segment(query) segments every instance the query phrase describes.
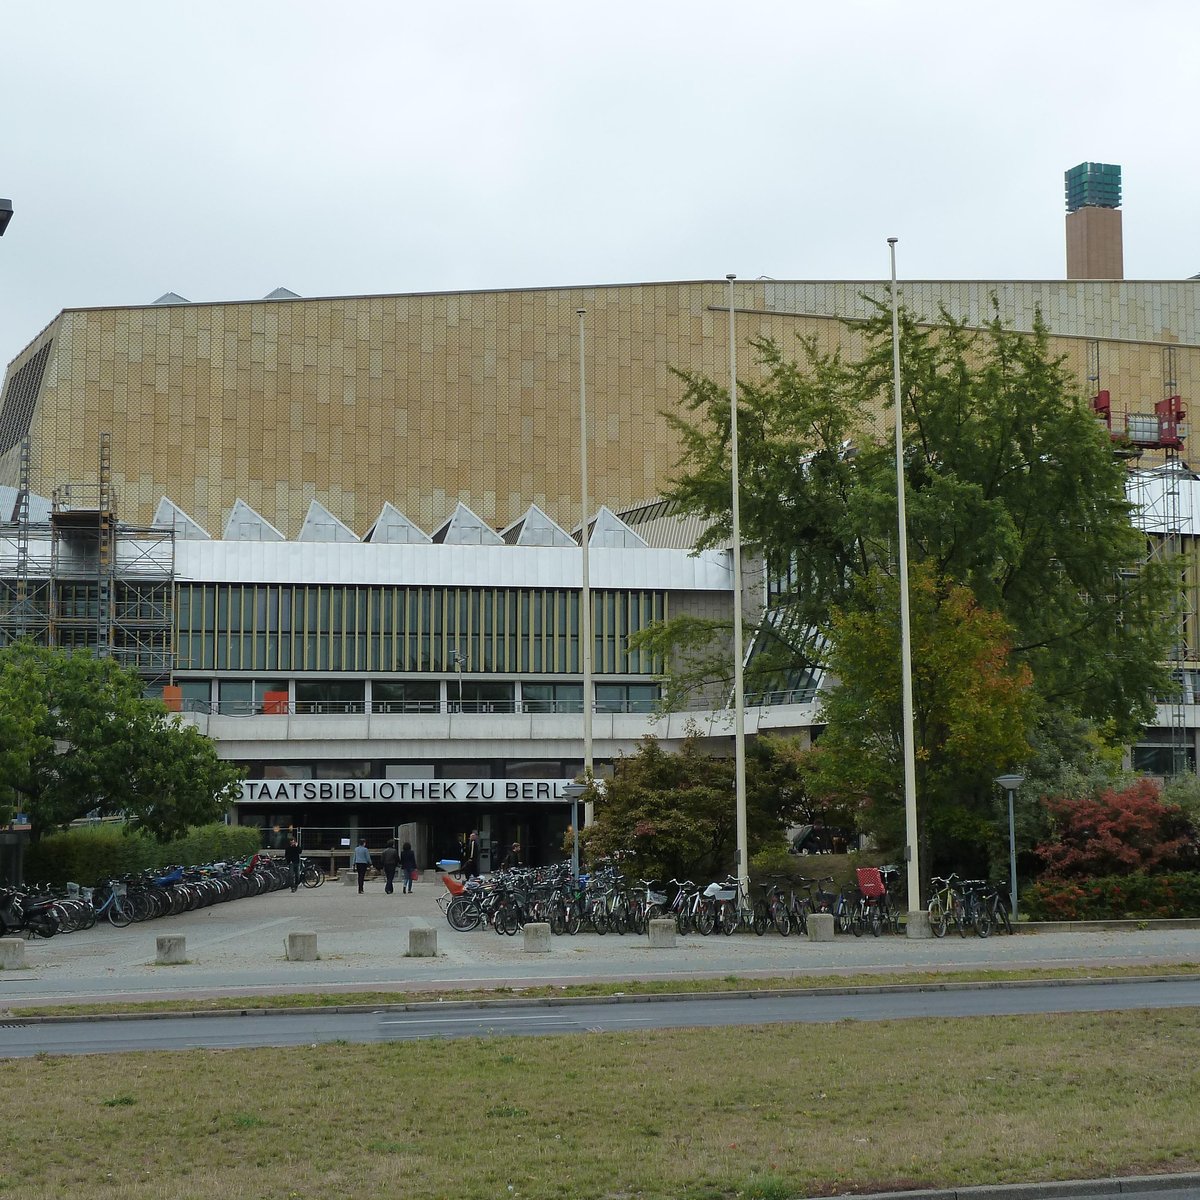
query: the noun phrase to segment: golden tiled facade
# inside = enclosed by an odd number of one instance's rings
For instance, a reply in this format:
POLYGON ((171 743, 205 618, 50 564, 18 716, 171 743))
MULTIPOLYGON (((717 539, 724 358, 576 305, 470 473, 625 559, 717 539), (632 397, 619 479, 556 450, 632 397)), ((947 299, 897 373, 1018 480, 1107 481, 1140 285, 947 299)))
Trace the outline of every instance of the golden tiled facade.
MULTIPOLYGON (((678 443, 662 413, 678 406, 682 388, 671 367, 727 378, 727 285, 724 280, 528 290, 175 304, 63 311, 8 367, 0 412, 0 484, 17 484, 21 434, 30 434, 30 489, 45 496, 65 482, 97 478, 100 434, 111 434, 112 481, 122 519, 145 524, 165 495, 218 538, 238 497, 292 538, 314 498, 361 536, 387 500, 428 531, 462 502, 499 528, 536 503, 567 528, 579 520, 578 316, 585 309, 590 496, 615 508, 656 496, 677 463, 678 443)), ((1078 281, 904 283, 903 300, 923 318, 936 319, 939 306, 974 323, 988 320, 994 295, 1007 322, 1026 329, 1040 308, 1084 396, 1100 385, 1112 392, 1114 412, 1147 411, 1171 389, 1191 402, 1200 369, 1200 284, 1192 281, 1138 283, 1078 281)), ((865 315, 866 295, 887 303, 887 283, 763 281, 735 283, 740 376, 753 375, 749 339, 768 334, 787 348, 796 334, 812 334, 855 354, 858 335, 837 318, 865 315)))

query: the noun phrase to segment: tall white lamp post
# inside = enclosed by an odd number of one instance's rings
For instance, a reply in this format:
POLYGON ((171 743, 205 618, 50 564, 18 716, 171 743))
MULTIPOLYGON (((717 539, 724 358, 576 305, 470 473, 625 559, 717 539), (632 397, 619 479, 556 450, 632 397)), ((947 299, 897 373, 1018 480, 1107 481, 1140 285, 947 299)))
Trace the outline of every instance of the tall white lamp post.
POLYGON ((998 776, 994 781, 1007 792, 1010 870, 1010 904, 1013 921, 1018 917, 1017 901, 1017 883, 1014 810, 1014 793, 1024 781, 1024 774, 1015 773, 998 776))
POLYGON ((887 238, 890 254, 896 480, 898 513, 898 548, 901 640, 902 706, 908 910, 906 926, 907 936, 914 938, 929 937, 928 916, 921 906, 914 740, 910 620, 903 433, 901 394, 898 306, 895 248, 898 238, 887 238))
MULTIPOLYGON (((579 334, 579 399, 580 421, 581 509, 580 541, 581 545, 581 586, 579 615, 582 679, 583 755, 584 786, 590 785, 593 777, 593 692, 592 670, 593 650, 589 566, 589 533, 588 447, 589 443, 586 402, 585 338, 585 308, 576 309, 579 334)), ((578 798, 576 794, 572 807, 574 833, 572 859, 573 874, 578 878, 578 798)))
POLYGON ((728 328, 730 371, 730 416, 732 523, 734 662, 736 828, 739 892, 742 897, 748 896, 749 881, 747 804, 746 791, 742 608, 739 458, 738 450, 737 389, 734 284, 737 275, 728 274, 728 328))

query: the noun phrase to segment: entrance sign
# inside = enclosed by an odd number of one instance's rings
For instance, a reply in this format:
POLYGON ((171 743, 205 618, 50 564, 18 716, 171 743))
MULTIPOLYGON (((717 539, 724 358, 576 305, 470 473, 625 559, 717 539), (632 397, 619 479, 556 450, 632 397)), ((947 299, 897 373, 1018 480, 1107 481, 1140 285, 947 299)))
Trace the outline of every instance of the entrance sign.
POLYGON ((568 779, 541 780, 501 779, 468 780, 464 779, 433 780, 429 779, 357 779, 353 780, 251 780, 242 782, 242 802, 280 801, 326 803, 416 802, 451 803, 567 803, 570 797, 565 788, 573 782, 568 779))

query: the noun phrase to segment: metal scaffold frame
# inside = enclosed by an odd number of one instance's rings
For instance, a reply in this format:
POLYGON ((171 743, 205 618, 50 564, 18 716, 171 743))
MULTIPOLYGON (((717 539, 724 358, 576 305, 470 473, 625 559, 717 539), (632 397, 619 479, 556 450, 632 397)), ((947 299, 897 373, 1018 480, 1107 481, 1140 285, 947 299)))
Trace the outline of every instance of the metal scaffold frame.
POLYGON ((1153 404, 1153 413, 1125 413, 1121 428, 1114 431, 1110 392, 1100 389, 1099 343, 1088 343, 1088 381, 1095 389, 1092 408, 1106 425, 1118 453, 1125 458, 1129 467, 1128 497, 1134 508, 1134 519, 1147 536, 1149 560, 1174 564, 1179 586, 1173 590, 1169 617, 1173 632, 1168 660, 1173 686, 1169 695, 1158 698, 1169 740, 1172 778, 1190 771, 1189 734, 1186 706, 1194 702, 1190 681, 1200 669, 1196 645, 1197 615, 1195 607, 1200 579, 1197 572, 1199 542, 1189 506, 1185 525, 1181 502, 1184 482, 1198 479, 1180 455, 1184 444, 1186 414, 1177 387, 1174 346, 1163 346, 1164 397, 1153 404), (1141 465, 1145 452, 1153 452, 1160 460, 1153 466, 1141 465))
POLYGON ((22 446, 22 482, 13 521, 0 525, 0 645, 28 636, 37 643, 110 657, 141 675, 147 683, 167 682, 173 669, 175 528, 125 525, 118 521, 115 490, 111 482, 111 435, 103 434, 100 441, 99 476, 95 484, 70 483, 54 490, 48 523, 31 522, 28 501, 28 446, 22 446))

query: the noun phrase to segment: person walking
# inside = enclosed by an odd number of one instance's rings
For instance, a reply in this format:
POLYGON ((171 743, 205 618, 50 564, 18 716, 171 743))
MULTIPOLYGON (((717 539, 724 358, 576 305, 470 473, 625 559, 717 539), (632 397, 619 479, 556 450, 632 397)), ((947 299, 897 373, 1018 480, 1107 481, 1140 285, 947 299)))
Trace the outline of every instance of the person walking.
POLYGON ((506 856, 502 865, 503 869, 510 869, 522 866, 520 846, 518 842, 513 842, 510 851, 506 856))
POLYGON ((381 863, 385 877, 385 893, 392 894, 394 890, 394 879, 400 859, 400 855, 396 848, 396 843, 394 839, 390 841, 381 854, 381 863))
POLYGON ((471 831, 462 863, 462 870, 465 877, 469 879, 479 875, 479 847, 477 831, 471 831))
POLYGON ((372 859, 367 844, 366 838, 361 838, 358 845, 355 849, 353 857, 353 863, 358 879, 358 893, 363 894, 367 869, 372 865, 372 859))
POLYGON ((416 875, 416 857, 410 843, 406 841, 400 853, 399 862, 403 875, 403 892, 407 894, 412 892, 413 881, 416 875))
POLYGON ((300 881, 300 865, 301 851, 297 839, 293 836, 289 840, 285 850, 284 858, 289 874, 290 889, 294 894, 298 889, 300 881))

